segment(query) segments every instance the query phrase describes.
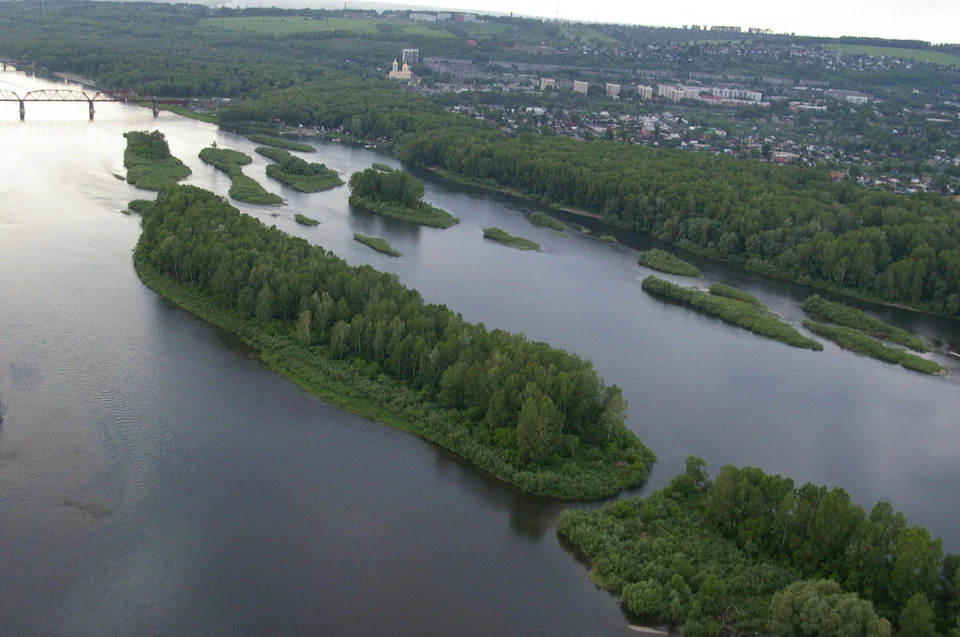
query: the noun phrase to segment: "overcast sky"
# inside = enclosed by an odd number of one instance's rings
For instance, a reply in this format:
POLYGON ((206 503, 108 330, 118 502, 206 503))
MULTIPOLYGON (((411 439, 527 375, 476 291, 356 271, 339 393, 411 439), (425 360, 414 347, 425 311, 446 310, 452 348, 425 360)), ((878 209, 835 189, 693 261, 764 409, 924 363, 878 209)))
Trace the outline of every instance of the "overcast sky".
MULTIPOLYGON (((560 0, 559 13, 561 19, 639 24, 657 26, 679 26, 690 24, 769 28, 777 32, 793 32, 806 35, 833 36, 850 35, 960 43, 960 0, 674 0, 614 0, 610 1, 576 0, 560 0)), ((505 13, 514 12, 521 15, 553 17, 557 14, 557 0, 415 0, 416 5, 505 13)), ((269 4, 262 0, 256 4, 269 4)))

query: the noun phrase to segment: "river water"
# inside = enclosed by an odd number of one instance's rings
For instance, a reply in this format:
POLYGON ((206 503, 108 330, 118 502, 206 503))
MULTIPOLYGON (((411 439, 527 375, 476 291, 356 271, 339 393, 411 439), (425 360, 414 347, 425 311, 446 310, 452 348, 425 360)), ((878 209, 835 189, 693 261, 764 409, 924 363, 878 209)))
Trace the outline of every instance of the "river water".
MULTIPOLYGON (((230 181, 196 157, 211 142, 255 155, 246 172, 288 200, 280 209, 237 204, 241 210, 336 252, 350 262, 396 272, 405 284, 489 327, 517 331, 591 358, 605 380, 619 384, 630 403, 627 423, 660 457, 649 486, 663 486, 694 453, 716 470, 724 464, 753 465, 803 481, 844 487, 866 507, 883 498, 944 539, 947 550, 960 551, 960 363, 946 349, 960 350, 959 324, 910 312, 867 306, 875 315, 945 343, 932 357, 952 371, 946 378, 929 377, 826 346, 824 353, 796 350, 647 296, 639 286, 649 271, 636 265, 636 250, 656 243, 629 233, 600 228, 593 219, 564 218, 593 229, 591 236, 570 229, 561 236, 527 223, 530 205, 425 176, 426 199, 462 218, 447 231, 417 227, 349 210, 346 187, 320 194, 300 194, 264 177, 265 162, 246 140, 203 123, 120 104, 98 104, 95 122, 87 121, 86 104, 29 104, 22 124, 15 102, 0 102, 0 397, 5 415, 0 433, 0 627, 14 635, 602 635, 631 634, 614 598, 587 581, 586 568, 556 540, 555 522, 562 505, 517 494, 415 437, 328 407, 260 366, 235 340, 170 305, 139 282, 130 263, 140 219, 121 214, 126 202, 143 194, 122 181, 123 131, 159 128, 175 153, 195 171, 187 182, 225 194, 230 181), (481 239, 489 224, 538 241, 543 252, 521 252, 481 239), (351 240, 354 232, 383 236, 405 256, 393 260, 351 240), (307 228, 292 221, 296 211, 320 219, 321 226, 307 228), (601 231, 619 237, 614 246, 594 238, 601 231)), ((704 282, 726 282, 751 291, 796 325, 807 289, 692 257, 704 272, 704 282)), ((312 159, 348 174, 377 161, 399 166, 384 153, 324 142, 312 159)), ((59 85, 11 71, 0 74, 0 88, 20 92, 59 85)))

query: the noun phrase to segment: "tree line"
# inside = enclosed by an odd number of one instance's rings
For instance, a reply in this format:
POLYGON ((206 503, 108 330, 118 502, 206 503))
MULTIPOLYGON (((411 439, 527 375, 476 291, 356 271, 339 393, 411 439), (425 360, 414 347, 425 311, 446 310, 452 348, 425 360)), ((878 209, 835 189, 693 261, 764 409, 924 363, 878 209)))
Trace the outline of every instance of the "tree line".
POLYGON ((597 140, 586 143, 536 135, 509 136, 482 121, 441 110, 430 101, 375 80, 331 79, 322 85, 306 84, 221 108, 221 122, 281 120, 344 130, 355 136, 392 142, 398 158, 418 165, 438 168, 478 181, 514 188, 547 204, 575 207, 602 214, 606 222, 646 233, 690 251, 737 263, 758 271, 875 300, 904 304, 955 317, 960 315, 960 205, 936 194, 897 195, 833 180, 827 171, 815 168, 775 165, 701 153, 689 153, 597 140))

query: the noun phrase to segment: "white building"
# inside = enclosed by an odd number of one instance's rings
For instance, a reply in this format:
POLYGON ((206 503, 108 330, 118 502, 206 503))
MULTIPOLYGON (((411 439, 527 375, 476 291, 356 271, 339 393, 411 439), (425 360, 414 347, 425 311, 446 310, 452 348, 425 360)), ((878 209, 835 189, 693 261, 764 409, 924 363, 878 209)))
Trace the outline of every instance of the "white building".
POLYGON ((608 97, 619 98, 621 88, 621 84, 607 83, 605 85, 606 93, 608 97))
POLYGON ((584 81, 577 81, 575 80, 573 84, 573 92, 580 93, 586 95, 588 92, 589 87, 589 83, 584 81))
POLYGON ((556 80, 551 78, 540 78, 540 89, 545 90, 549 88, 554 89, 556 88, 556 80))
POLYGON ((440 22, 443 21, 450 21, 452 18, 452 14, 448 13, 437 13, 436 16, 436 21, 440 22))
POLYGON ((414 21, 431 22, 436 22, 437 18, 435 14, 421 13, 410 13, 409 19, 414 21))
POLYGON ((679 101, 685 99, 699 99, 700 94, 700 90, 694 87, 680 86, 658 85, 658 95, 666 98, 672 101, 679 101))
POLYGON ((411 66, 417 65, 419 62, 419 53, 418 49, 403 49, 401 61, 405 64, 411 66))
POLYGON ((653 86, 637 85, 638 96, 640 100, 648 100, 652 99, 654 92, 653 86))

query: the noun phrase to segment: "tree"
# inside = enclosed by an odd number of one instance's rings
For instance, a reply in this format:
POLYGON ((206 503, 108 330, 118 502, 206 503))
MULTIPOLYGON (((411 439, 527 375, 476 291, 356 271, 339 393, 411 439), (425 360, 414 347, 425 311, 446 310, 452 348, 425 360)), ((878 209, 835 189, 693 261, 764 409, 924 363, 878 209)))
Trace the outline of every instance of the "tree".
POLYGON ((917 593, 909 599, 900 614, 900 634, 906 637, 939 637, 935 627, 935 613, 933 605, 923 593, 917 593))
POLYGON ((528 385, 528 396, 520 412, 517 428, 517 441, 520 453, 527 460, 535 464, 542 464, 558 450, 562 437, 562 423, 561 414, 551 399, 536 390, 531 391, 528 385))
POLYGON ((878 617, 870 601, 862 600, 854 593, 842 593, 840 585, 833 580, 809 580, 795 582, 774 595, 771 605, 772 627, 775 637, 891 637, 890 623, 878 617))
POLYGON ((940 566, 942 555, 942 538, 933 540, 926 528, 913 526, 906 529, 897 537, 896 552, 891 573, 890 590, 892 601, 897 607, 903 607, 916 593, 923 593, 929 599, 935 598, 940 578, 940 566))

